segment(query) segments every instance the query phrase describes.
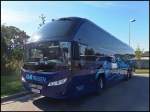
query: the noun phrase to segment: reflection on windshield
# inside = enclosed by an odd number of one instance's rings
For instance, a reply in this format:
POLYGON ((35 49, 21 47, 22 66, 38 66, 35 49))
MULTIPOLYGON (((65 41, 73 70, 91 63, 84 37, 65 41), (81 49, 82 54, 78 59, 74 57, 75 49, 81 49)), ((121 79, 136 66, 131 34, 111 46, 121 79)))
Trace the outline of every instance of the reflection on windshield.
POLYGON ((55 42, 51 43, 53 42, 49 43, 36 43, 28 45, 27 47, 26 56, 27 54, 26 59, 26 61, 39 61, 43 59, 43 60, 45 59, 50 60, 55 59, 60 60, 62 55, 61 56, 61 51, 59 45, 59 43, 57 42, 53 43, 55 42))
POLYGON ((40 65, 40 66, 42 65, 46 66, 47 64, 47 66, 51 65, 56 66, 66 66, 70 65, 70 43, 68 42, 45 42, 41 43, 28 44, 26 47, 24 64, 25 63, 29 65, 37 65, 35 66, 40 65))

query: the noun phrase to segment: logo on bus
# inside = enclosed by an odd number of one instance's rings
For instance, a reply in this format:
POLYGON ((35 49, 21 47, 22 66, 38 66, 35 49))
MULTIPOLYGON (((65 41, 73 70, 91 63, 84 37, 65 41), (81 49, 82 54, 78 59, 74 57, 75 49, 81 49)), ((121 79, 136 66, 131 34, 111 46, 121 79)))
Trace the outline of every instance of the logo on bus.
POLYGON ((31 80, 32 80, 32 74, 26 74, 26 79, 31 80))
POLYGON ((35 76, 31 74, 26 74, 26 78, 27 80, 31 80, 41 82, 46 82, 46 78, 45 77, 35 76))

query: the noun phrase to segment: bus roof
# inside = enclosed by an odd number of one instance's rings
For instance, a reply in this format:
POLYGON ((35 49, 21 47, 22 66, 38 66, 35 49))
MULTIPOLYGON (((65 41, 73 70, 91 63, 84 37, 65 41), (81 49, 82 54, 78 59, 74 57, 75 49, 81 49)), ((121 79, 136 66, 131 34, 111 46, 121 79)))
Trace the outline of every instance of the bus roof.
POLYGON ((105 53, 116 54, 134 54, 134 50, 129 46, 115 37, 111 34, 95 24, 87 19, 78 17, 66 17, 64 18, 60 18, 44 25, 43 26, 39 31, 34 34, 33 35, 29 40, 28 43, 30 43, 38 41, 75 41, 86 44, 87 45, 92 46, 98 50, 100 50, 105 53))

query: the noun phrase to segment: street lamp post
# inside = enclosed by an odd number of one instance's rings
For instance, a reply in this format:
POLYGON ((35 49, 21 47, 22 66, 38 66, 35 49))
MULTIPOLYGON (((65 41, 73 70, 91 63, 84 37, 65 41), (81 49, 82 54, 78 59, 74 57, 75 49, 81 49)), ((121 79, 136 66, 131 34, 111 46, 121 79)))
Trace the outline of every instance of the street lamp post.
POLYGON ((131 39, 130 34, 131 36, 130 32, 131 34, 130 28, 131 30, 130 26, 130 22, 135 22, 136 20, 135 19, 131 19, 129 22, 129 47, 130 45, 130 37, 131 39))

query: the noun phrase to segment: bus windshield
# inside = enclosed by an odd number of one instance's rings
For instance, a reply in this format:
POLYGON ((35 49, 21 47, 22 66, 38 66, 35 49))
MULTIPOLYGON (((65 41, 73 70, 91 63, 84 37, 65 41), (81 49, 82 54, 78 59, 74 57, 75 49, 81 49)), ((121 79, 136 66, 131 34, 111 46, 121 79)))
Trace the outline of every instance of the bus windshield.
MULTIPOLYGON (((46 69, 46 66, 49 66, 48 68, 49 69, 53 67, 50 67, 50 65, 53 66, 51 65, 55 66, 53 65, 66 66, 64 65, 68 66, 70 63, 70 43, 68 42, 43 42, 39 43, 35 43, 27 44, 25 48, 24 63, 24 65, 28 66, 29 70, 30 69, 29 65, 32 65, 31 69, 34 66, 45 66, 46 69)), ((44 67, 42 68, 43 70, 44 68, 44 67)))

